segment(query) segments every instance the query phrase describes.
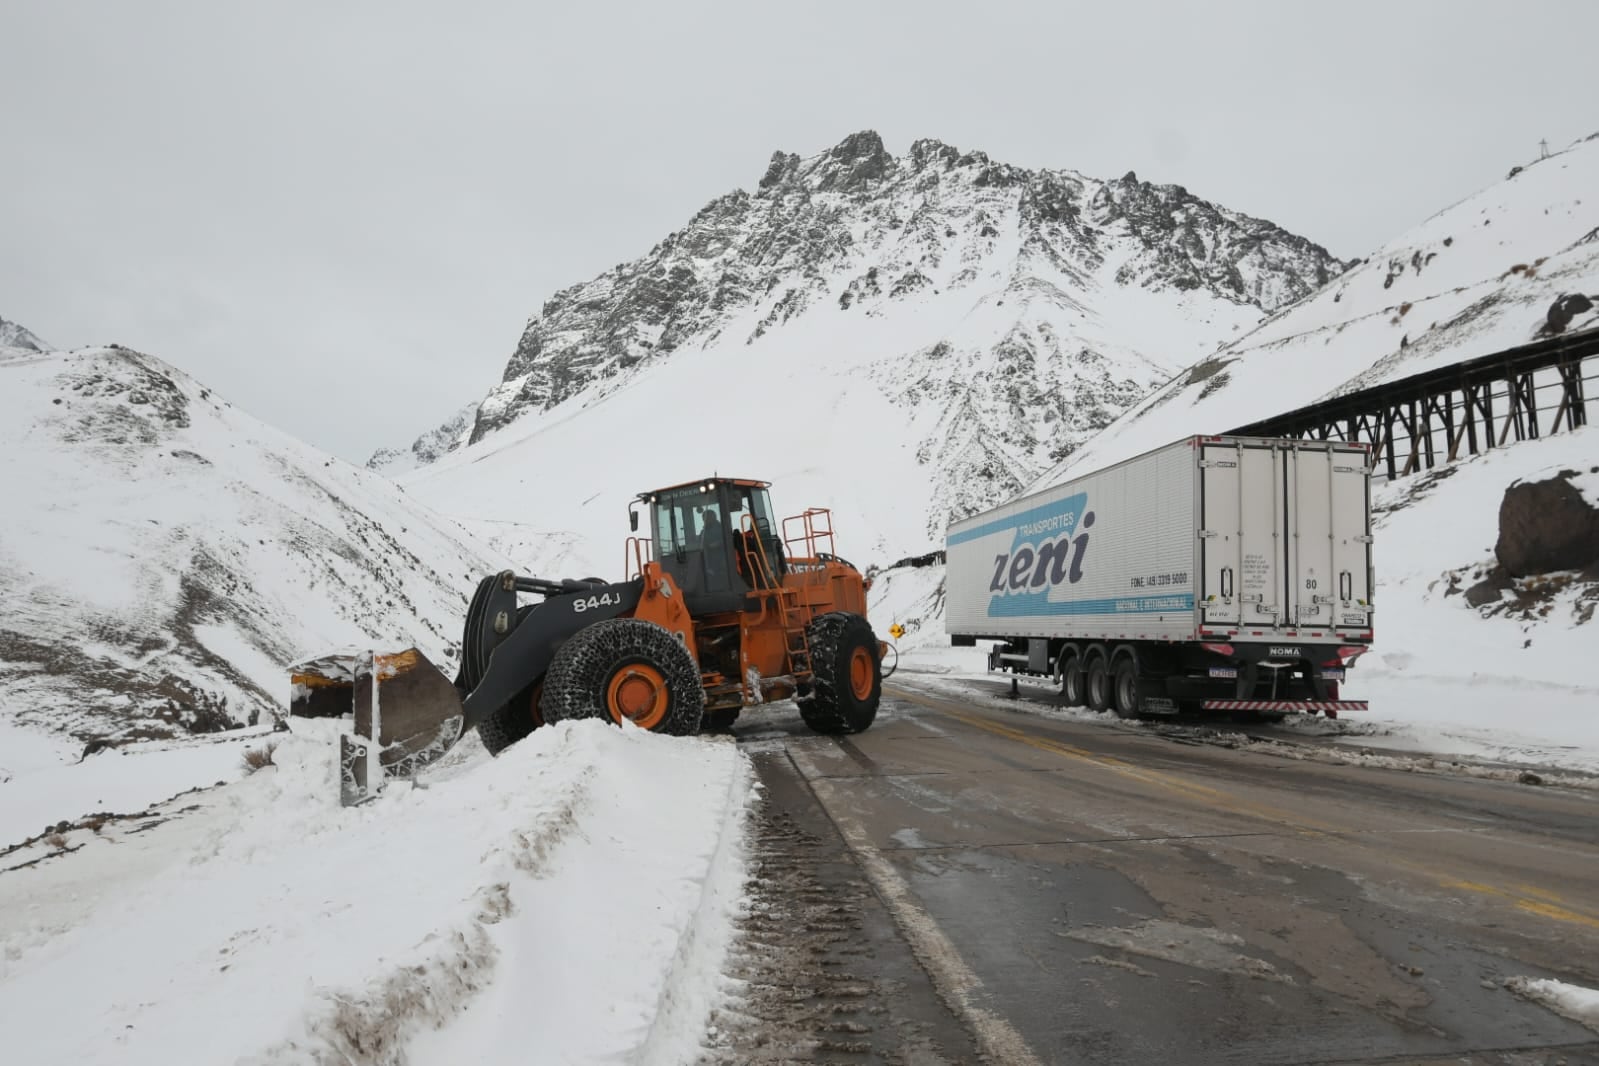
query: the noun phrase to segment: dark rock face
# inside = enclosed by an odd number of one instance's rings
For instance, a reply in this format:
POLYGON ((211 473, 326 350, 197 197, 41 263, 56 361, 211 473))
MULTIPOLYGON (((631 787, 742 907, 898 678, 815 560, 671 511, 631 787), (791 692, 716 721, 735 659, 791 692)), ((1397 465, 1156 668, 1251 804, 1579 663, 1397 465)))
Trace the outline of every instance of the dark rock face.
POLYGON ((1556 335, 1564 332, 1574 318, 1589 311, 1595 306, 1594 301, 1582 293, 1563 295, 1555 300, 1547 312, 1546 322, 1541 332, 1547 335, 1556 335))
POLYGON ((1501 567, 1496 567, 1487 577, 1467 589, 1464 594, 1465 602, 1473 608, 1479 608, 1500 602, 1505 592, 1514 588, 1514 583, 1501 567))
POLYGON ((528 324, 496 390, 483 402, 470 435, 473 442, 528 411, 546 409, 596 385, 603 391, 620 386, 633 370, 688 344, 727 343, 730 326, 746 344, 802 315, 857 313, 866 302, 904 300, 1009 274, 1013 287, 1043 273, 1051 283, 1091 288, 1103 263, 1119 262, 1115 284, 1182 294, 1195 292, 1269 313, 1315 290, 1344 267, 1323 248, 1268 223, 1210 204, 1178 186, 1154 186, 1131 175, 1106 183, 1068 171, 1028 171, 930 139, 916 140, 905 157, 890 156, 876 132, 863 131, 812 157, 776 152, 753 193, 737 190, 715 200, 641 258, 554 294, 528 324))
POLYGON ((1599 561, 1599 513, 1569 481, 1572 471, 1544 481, 1514 484, 1505 492, 1499 515, 1500 535, 1494 552, 1507 574, 1517 578, 1585 568, 1599 561))

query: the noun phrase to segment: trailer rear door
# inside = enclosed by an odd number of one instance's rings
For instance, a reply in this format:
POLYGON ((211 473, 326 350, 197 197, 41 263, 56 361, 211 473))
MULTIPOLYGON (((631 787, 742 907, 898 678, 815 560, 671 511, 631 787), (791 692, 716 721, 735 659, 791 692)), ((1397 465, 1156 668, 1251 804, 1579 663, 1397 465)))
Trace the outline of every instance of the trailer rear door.
POLYGON ((1294 599, 1293 618, 1297 626, 1368 630, 1370 605, 1370 549, 1367 463, 1364 452, 1327 445, 1307 445, 1287 453, 1288 479, 1292 495, 1291 581, 1289 587, 1294 599))
POLYGON ((1278 626, 1284 618, 1286 569, 1283 459, 1275 447, 1232 442, 1202 444, 1200 451, 1200 476, 1202 507, 1201 551, 1204 582, 1200 592, 1203 624, 1278 626))

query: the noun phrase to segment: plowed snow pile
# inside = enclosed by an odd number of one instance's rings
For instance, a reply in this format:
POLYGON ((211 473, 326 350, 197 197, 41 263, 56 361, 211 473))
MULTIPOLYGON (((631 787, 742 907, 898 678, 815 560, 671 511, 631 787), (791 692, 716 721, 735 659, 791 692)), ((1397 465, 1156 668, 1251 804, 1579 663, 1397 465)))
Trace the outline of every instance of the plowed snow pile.
POLYGON ((681 1062, 695 1057, 744 882, 742 824, 753 786, 746 759, 726 740, 674 739, 583 722, 543 729, 495 760, 471 740, 428 775, 426 788, 396 785, 373 803, 348 810, 337 806, 332 737, 290 734, 275 751, 273 765, 234 785, 181 798, 143 818, 81 829, 0 857, 0 1024, 7 1062, 143 1064, 194 1062, 681 1062))

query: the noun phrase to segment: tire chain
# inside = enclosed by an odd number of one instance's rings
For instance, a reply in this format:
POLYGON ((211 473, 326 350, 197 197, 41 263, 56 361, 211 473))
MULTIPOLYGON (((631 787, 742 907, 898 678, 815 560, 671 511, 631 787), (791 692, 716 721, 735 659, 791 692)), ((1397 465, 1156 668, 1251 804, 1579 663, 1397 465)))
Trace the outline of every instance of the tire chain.
POLYGON ((849 678, 836 676, 841 667, 847 671, 847 665, 840 662, 839 650, 849 630, 858 624, 871 637, 870 625, 861 616, 840 612, 820 615, 811 622, 807 633, 814 684, 810 698, 796 702, 809 729, 822 734, 835 735, 858 732, 839 708, 838 701, 849 678))
POLYGON ((665 628, 636 618, 618 618, 600 622, 576 633, 559 649, 547 673, 540 708, 545 722, 590 718, 611 718, 604 706, 603 686, 617 663, 636 657, 652 664, 664 675, 671 698, 669 717, 654 731, 674 735, 694 735, 699 731, 704 707, 704 692, 697 667, 691 655, 665 628))

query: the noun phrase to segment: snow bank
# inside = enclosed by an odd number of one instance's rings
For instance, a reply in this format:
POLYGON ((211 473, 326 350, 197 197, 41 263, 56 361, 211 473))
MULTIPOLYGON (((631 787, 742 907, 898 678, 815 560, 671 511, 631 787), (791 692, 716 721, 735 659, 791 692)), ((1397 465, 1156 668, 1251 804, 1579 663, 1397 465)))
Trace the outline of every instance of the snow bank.
POLYGON ((1507 986, 1518 995, 1543 1004, 1559 1014, 1599 1031, 1599 991, 1554 980, 1517 977, 1507 982, 1507 986))
POLYGON ((183 1062, 385 1062, 682 1060, 695 1054, 742 892, 742 816, 753 790, 746 759, 726 740, 680 740, 586 722, 546 728, 492 761, 474 742, 457 749, 417 788, 399 784, 370 805, 339 808, 330 735, 289 735, 274 754, 275 767, 156 813, 153 827, 75 831, 65 843, 78 850, 0 875, 0 1026, 13 1061, 140 1064, 183 1062))
POLYGON ((1599 772, 1599 683, 1591 669, 1599 632, 1577 609, 1580 584, 1549 597, 1546 614, 1529 618, 1510 612, 1487 617, 1458 594, 1473 573, 1493 564, 1502 494, 1513 482, 1542 480, 1572 467, 1585 473, 1599 462, 1599 430, 1587 428, 1478 455, 1425 476, 1384 485, 1373 493, 1377 511, 1374 550, 1378 580, 1375 648, 1351 673, 1347 691, 1373 701, 1371 720, 1391 729, 1389 737, 1363 737, 1364 742, 1599 772))
POLYGON ((246 729, 185 741, 155 742, 105 749, 83 757, 81 745, 67 745, 50 735, 0 722, 0 756, 16 766, 0 770, 0 849, 21 842, 63 821, 73 822, 97 814, 138 812, 183 792, 236 780, 243 772, 243 752, 261 743, 264 729, 246 729))

